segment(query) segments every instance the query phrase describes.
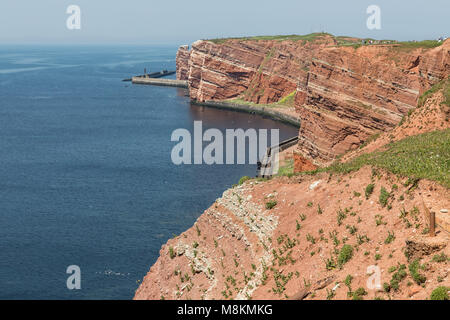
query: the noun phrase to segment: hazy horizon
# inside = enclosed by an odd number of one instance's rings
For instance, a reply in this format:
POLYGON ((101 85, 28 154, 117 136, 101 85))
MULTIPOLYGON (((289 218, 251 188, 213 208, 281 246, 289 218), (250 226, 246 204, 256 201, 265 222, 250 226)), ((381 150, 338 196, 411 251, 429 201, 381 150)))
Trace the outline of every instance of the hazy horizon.
POLYGON ((414 40, 435 39, 441 36, 446 36, 450 26, 450 21, 444 8, 448 0, 430 0, 425 3, 420 0, 403 1, 371 0, 348 0, 344 4, 326 0, 317 0, 313 2, 285 0, 280 0, 275 4, 269 0, 213 2, 204 0, 198 0, 194 3, 180 0, 174 0, 159 4, 154 1, 135 0, 126 2, 101 0, 94 1, 84 0, 3 0, 0 4, 0 44, 95 45, 164 45, 189 44, 198 39, 263 35, 302 34, 321 32, 365 38, 405 40, 414 40), (370 30, 366 27, 367 7, 373 4, 381 8, 381 30, 370 30), (66 26, 66 21, 70 15, 65 12, 69 5, 78 5, 81 9, 81 30, 69 30, 66 26))

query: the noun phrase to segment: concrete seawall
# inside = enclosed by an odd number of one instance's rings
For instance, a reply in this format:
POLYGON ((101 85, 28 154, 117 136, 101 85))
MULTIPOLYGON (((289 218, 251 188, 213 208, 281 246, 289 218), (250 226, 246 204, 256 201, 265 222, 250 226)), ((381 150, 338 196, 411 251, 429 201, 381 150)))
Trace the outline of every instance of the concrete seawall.
POLYGON ((300 127, 300 119, 296 117, 287 114, 280 111, 267 106, 260 105, 256 106, 243 104, 239 104, 231 102, 225 101, 204 101, 206 102, 191 101, 192 104, 203 106, 213 107, 221 109, 225 109, 248 113, 257 114, 269 117, 273 119, 292 125, 296 127, 300 127))
POLYGON ((155 78, 134 77, 132 79, 132 83, 135 84, 155 85, 162 86, 180 87, 184 88, 188 88, 188 82, 184 80, 165 79, 155 78))
MULTIPOLYGON (((300 120, 299 118, 279 110, 277 110, 272 107, 264 105, 260 105, 240 104, 228 101, 210 101, 200 102, 191 100, 192 104, 217 108, 249 113, 263 115, 271 118, 275 120, 283 122, 296 127, 300 127, 300 120)), ((140 77, 132 77, 132 84, 138 84, 162 86, 166 86, 188 88, 188 81, 184 80, 165 79, 140 77)))

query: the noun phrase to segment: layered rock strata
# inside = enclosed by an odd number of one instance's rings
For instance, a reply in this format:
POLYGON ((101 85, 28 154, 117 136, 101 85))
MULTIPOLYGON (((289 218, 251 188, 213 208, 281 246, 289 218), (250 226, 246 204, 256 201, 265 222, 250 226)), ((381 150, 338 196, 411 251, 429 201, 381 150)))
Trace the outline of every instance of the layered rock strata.
POLYGON ((312 41, 231 39, 220 41, 196 41, 189 52, 182 46, 177 55, 177 66, 181 79, 188 79, 191 99, 198 102, 238 99, 257 104, 272 104, 295 92, 295 106, 302 124, 299 133, 299 143, 296 152, 296 170, 301 171, 330 163, 339 155, 349 150, 355 149, 374 133, 394 127, 410 109, 415 107, 419 96, 436 82, 450 75, 450 38, 438 47, 430 49, 405 46, 401 44, 350 46, 341 46, 334 36, 322 35, 312 41))

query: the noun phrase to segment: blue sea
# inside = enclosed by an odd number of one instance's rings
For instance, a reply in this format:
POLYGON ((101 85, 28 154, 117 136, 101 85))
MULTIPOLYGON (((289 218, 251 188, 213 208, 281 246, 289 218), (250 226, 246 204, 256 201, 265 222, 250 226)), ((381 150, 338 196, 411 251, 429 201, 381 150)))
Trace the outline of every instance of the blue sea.
POLYGON ((190 105, 186 89, 135 85, 121 80, 144 71, 174 70, 177 47, 85 46, 0 46, 0 299, 131 299, 141 280, 158 257, 161 245, 169 239, 191 227, 200 214, 244 175, 255 176, 255 165, 174 165, 171 160, 171 150, 176 143, 170 140, 172 132, 178 128, 192 129, 194 120, 202 120, 204 129, 217 128, 221 130, 239 128, 279 128, 281 140, 297 135, 297 129, 259 116, 190 105), (81 270, 81 290, 68 290, 66 268, 77 264, 81 270))

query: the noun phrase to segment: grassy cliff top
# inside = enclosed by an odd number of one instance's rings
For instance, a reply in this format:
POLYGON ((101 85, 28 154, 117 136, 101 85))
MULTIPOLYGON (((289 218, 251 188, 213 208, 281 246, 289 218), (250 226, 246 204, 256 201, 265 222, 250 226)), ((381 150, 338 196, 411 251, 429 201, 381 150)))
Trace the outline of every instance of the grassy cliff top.
POLYGON ((328 36, 333 37, 333 35, 326 33, 310 33, 312 34, 300 35, 292 34, 294 35, 269 35, 261 36, 239 37, 222 38, 210 39, 206 39, 209 41, 220 44, 226 42, 230 40, 255 41, 266 40, 272 40, 285 41, 283 40, 298 41, 302 40, 305 41, 314 41, 321 38, 328 36))
POLYGON ((399 41, 386 39, 384 40, 378 40, 371 38, 360 38, 348 36, 335 36, 329 33, 321 32, 323 33, 314 33, 303 35, 298 35, 294 34, 290 35, 264 35, 260 36, 238 37, 207 39, 206 40, 217 44, 221 44, 231 40, 250 41, 275 40, 276 41, 303 41, 305 42, 322 40, 329 38, 334 40, 336 46, 349 46, 358 47, 362 45, 363 43, 367 45, 374 45, 389 44, 401 49, 410 50, 419 48, 428 49, 439 46, 443 43, 436 40, 410 41, 399 41))

